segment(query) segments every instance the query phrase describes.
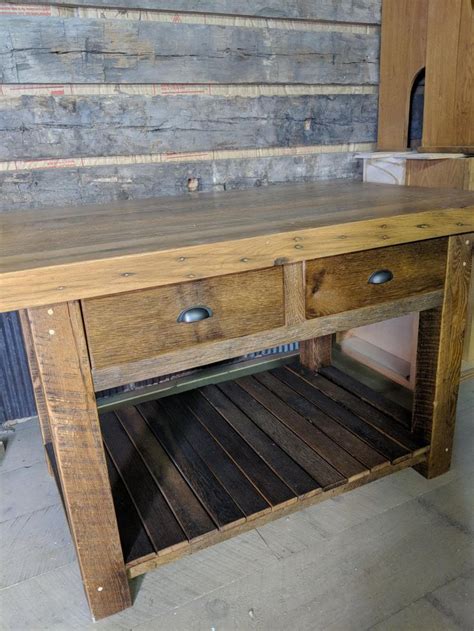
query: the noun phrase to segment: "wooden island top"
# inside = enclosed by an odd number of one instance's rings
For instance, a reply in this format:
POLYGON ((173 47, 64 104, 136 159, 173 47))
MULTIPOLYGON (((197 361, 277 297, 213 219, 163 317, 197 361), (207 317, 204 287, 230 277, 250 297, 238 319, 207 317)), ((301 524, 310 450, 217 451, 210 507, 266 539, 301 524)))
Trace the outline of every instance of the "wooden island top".
POLYGON ((221 275, 304 260, 474 231, 474 193, 454 190, 405 187, 335 180, 318 183, 280 185, 243 191, 187 194, 183 196, 92 205, 5 212, 0 218, 1 249, 0 268, 0 311, 14 310, 221 275))

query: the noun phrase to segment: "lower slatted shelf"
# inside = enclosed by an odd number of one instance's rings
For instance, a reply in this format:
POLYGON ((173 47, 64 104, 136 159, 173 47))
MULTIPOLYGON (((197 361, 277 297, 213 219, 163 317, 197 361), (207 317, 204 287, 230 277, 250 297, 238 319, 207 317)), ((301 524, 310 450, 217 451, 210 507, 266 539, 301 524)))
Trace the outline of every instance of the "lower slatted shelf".
POLYGON ((155 566, 216 542, 312 503, 350 489, 397 470, 423 462, 429 447, 417 441, 409 430, 409 412, 333 367, 325 368, 315 375, 295 363, 278 369, 119 409, 101 415, 101 426, 123 550, 130 576, 135 576, 155 566))

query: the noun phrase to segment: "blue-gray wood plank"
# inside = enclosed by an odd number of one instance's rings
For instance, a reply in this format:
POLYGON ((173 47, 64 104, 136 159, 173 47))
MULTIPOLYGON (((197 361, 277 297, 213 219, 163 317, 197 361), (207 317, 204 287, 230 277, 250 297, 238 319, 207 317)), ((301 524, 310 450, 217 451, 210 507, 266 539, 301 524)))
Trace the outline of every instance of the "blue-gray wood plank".
POLYGON ((0 314, 0 422, 33 416, 36 412, 33 393, 18 315, 16 311, 0 314))

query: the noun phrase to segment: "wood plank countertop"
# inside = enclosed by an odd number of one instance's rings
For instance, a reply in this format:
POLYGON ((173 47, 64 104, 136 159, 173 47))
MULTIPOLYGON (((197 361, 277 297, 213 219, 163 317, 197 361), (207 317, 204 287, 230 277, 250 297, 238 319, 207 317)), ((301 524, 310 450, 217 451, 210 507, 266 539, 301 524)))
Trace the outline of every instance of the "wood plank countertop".
POLYGON ((280 185, 243 191, 216 193, 195 193, 177 197, 119 202, 106 204, 7 212, 0 215, 1 252, 0 261, 0 312, 61 302, 261 268, 309 259, 474 231, 474 193, 449 189, 416 188, 335 180, 321 183, 280 185))

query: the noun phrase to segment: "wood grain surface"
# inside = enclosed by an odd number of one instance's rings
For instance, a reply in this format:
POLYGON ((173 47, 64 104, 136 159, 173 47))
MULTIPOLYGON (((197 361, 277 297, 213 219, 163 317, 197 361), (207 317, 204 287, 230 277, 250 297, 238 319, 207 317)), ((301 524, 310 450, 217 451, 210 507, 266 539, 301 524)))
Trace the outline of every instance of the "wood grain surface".
POLYGON ((82 304, 90 352, 94 368, 98 369, 131 361, 138 361, 174 350, 178 350, 214 340, 234 338, 282 326, 284 322, 282 267, 230 275, 115 296, 86 300, 82 304), (183 310, 204 306, 211 310, 212 315, 201 321, 190 323, 178 322, 178 317, 183 310))
POLYGON ((165 199, 5 213, 0 217, 0 227, 3 236, 0 283, 0 307, 2 311, 63 301, 70 298, 85 298, 243 271, 377 247, 444 236, 474 229, 474 193, 463 191, 419 188, 334 181, 314 184, 280 186, 215 194, 198 194, 165 199))
MULTIPOLYGON (((340 0, 336 3, 331 0, 294 0, 290 4, 285 0, 259 0, 243 3, 239 0, 200 0, 198 6, 194 0, 50 0, 49 5, 60 5, 76 7, 92 5, 105 8, 114 7, 127 10, 140 9, 179 12, 190 12, 213 13, 260 17, 351 22, 378 24, 380 20, 380 12, 381 0, 340 0)), ((44 4, 44 0, 28 0, 28 5, 44 4)))
POLYGON ((419 328, 416 381, 412 428, 415 433, 425 438, 431 444, 428 462, 420 471, 430 479, 448 471, 451 461, 457 399, 463 349, 463 342, 466 325, 472 258, 472 241, 474 234, 469 235, 450 237, 449 242, 446 275, 446 287, 442 307, 421 312, 419 328))
POLYGON ((429 0, 384 0, 382 7, 382 20, 380 66, 378 150, 385 151, 394 151, 405 150, 409 145, 409 127, 411 94, 415 78, 426 65, 426 53, 429 0))
POLYGON ((452 152, 459 151, 471 154, 474 150, 474 56, 473 52, 474 42, 474 7, 471 0, 453 0, 449 3, 442 0, 430 0, 429 6, 424 120, 422 146, 422 151, 439 151, 450 146, 452 152))
POLYGON ((202 343, 197 346, 168 352, 156 357, 94 370, 93 373, 96 390, 102 390, 128 383, 193 368, 281 345, 347 330, 352 327, 361 326, 404 315, 414 311, 432 308, 442 303, 443 290, 435 291, 411 297, 323 317, 311 319, 304 322, 227 340, 202 343))
POLYGON ((29 310, 28 314, 45 398, 60 483, 68 515, 68 519, 77 554, 85 591, 94 618, 99 619, 117 612, 131 605, 131 598, 126 575, 99 424, 84 334, 78 304, 68 303, 48 308, 29 310))
POLYGON ((3 15, 0 25, 0 40, 4 42, 6 62, 0 74, 0 82, 8 83, 175 83, 178 76, 180 83, 227 83, 232 76, 232 83, 301 83, 378 84, 378 33, 357 33, 323 30, 319 32, 291 29, 273 29, 207 24, 193 24, 139 20, 66 17, 49 17, 45 20, 37 17, 3 15))
POLYGON ((443 287, 445 278, 447 239, 436 239, 430 241, 394 246, 311 261, 306 262, 306 314, 308 318, 319 317, 418 294, 437 290, 443 287), (389 271, 393 274, 392 280, 382 284, 370 284, 369 279, 373 273, 384 270, 389 271))

